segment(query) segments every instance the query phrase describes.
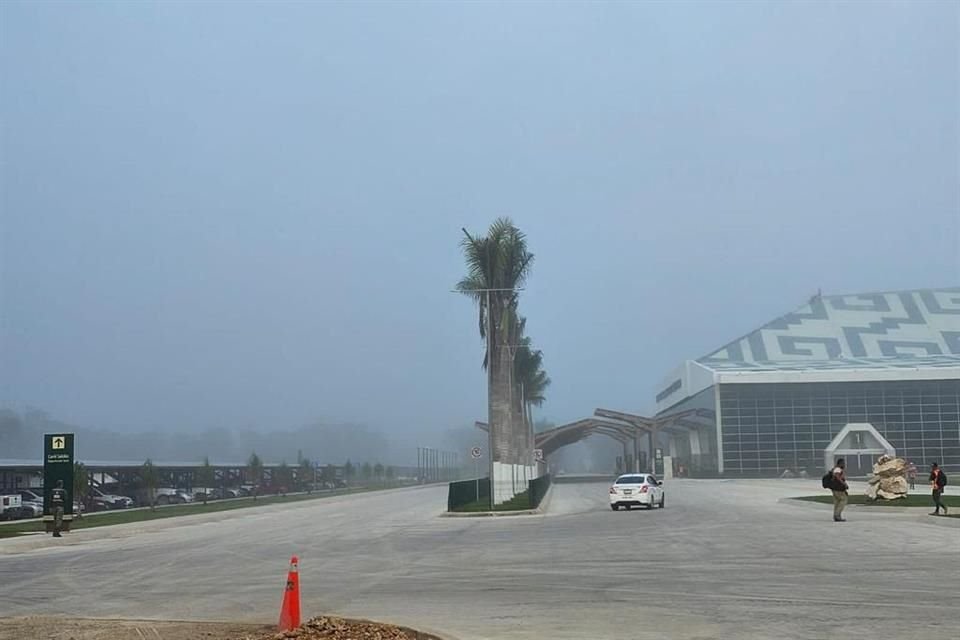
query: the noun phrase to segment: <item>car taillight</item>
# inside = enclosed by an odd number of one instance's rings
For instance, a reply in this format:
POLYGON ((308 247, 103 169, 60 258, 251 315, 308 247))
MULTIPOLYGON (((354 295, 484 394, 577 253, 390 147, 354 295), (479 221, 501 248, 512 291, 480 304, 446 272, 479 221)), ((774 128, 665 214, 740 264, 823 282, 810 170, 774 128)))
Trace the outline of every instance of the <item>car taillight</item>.
POLYGON ((641 493, 647 493, 648 491, 648 487, 645 485, 643 485, 640 490, 641 493))
POLYGON ((612 486, 611 486, 609 490, 609 494, 616 494, 617 492, 617 491, 616 487, 612 486))

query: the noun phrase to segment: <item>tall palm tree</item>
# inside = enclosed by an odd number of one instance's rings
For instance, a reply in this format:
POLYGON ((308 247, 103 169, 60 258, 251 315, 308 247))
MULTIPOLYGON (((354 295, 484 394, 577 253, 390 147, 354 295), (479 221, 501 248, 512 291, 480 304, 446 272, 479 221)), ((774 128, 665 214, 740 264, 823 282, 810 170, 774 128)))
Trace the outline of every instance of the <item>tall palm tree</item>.
POLYGON ((525 383, 525 405, 527 421, 530 429, 531 439, 533 436, 533 416, 532 407, 541 407, 545 399, 545 390, 551 384, 551 380, 543 369, 538 369, 530 380, 525 383))
POLYGON ((459 291, 471 297, 478 304, 480 336, 487 341, 483 364, 488 373, 488 416, 491 462, 516 463, 520 461, 513 443, 513 429, 511 417, 511 387, 512 369, 511 334, 516 322, 518 295, 517 290, 524 284, 532 266, 534 255, 527 250, 525 235, 507 218, 498 218, 490 227, 485 236, 473 236, 464 229, 464 238, 461 242, 468 273, 456 286, 459 291))

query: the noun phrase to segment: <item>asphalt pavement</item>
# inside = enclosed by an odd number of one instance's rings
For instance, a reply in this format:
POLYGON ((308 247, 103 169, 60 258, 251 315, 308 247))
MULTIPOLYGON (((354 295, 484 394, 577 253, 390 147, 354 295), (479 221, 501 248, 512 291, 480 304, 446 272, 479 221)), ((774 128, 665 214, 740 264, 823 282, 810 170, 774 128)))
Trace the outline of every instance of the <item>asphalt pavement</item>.
POLYGON ((678 480, 667 483, 667 508, 611 512, 604 483, 555 484, 546 515, 490 518, 441 518, 446 488, 430 487, 365 494, 73 532, 60 540, 37 536, 0 541, 0 616, 46 614, 110 617, 268 622, 277 616, 290 555, 299 554, 304 615, 328 613, 390 621, 466 640, 497 639, 799 638, 960 637, 960 527, 935 523, 917 510, 850 508, 847 523, 833 523, 829 506, 784 504, 781 497, 823 492, 815 480, 755 481, 678 480))

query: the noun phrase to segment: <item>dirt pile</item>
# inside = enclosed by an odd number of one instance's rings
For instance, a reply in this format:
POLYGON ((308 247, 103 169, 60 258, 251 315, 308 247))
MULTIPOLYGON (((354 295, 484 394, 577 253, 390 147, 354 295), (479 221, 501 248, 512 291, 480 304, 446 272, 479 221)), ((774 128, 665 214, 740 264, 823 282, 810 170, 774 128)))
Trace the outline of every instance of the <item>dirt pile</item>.
POLYGON ((363 621, 349 620, 333 617, 322 616, 310 620, 295 630, 284 632, 276 632, 264 635, 252 636, 244 636, 241 640, 428 640, 433 637, 418 632, 387 624, 363 621))
POLYGON ((868 479, 869 484, 866 490, 866 496, 872 500, 881 499, 890 500, 903 498, 907 496, 908 485, 907 476, 907 464, 905 459, 882 455, 873 466, 873 475, 868 479))

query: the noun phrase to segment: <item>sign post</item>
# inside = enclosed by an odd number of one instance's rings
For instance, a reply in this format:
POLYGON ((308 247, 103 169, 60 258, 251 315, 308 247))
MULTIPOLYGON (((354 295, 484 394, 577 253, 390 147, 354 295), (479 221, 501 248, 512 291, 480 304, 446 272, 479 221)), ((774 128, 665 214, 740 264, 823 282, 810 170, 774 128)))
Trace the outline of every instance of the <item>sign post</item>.
POLYGON ((70 524, 74 517, 73 506, 74 488, 73 484, 74 458, 74 433, 61 434, 44 434, 43 515, 43 521, 47 532, 53 532, 57 507, 62 508, 62 527, 64 531, 70 531, 70 524), (53 491, 58 488, 62 488, 64 496, 61 504, 54 505, 53 498, 53 491))
MULTIPOLYGON (((479 502, 479 460, 482 455, 482 450, 479 446, 471 448, 471 455, 474 460, 475 474, 476 496, 476 501, 479 502)), ((492 492, 492 486, 491 489, 492 492)))

